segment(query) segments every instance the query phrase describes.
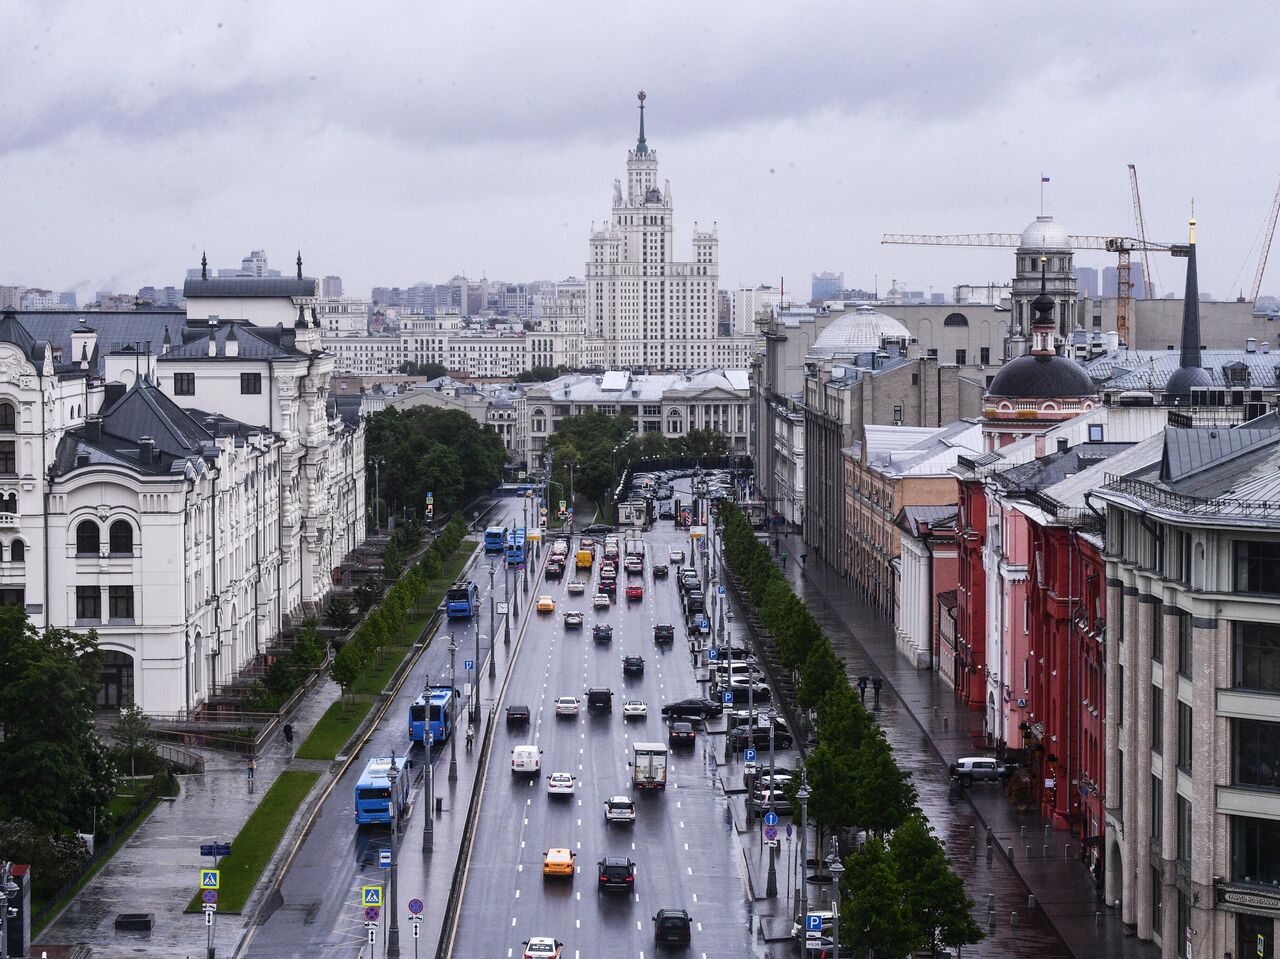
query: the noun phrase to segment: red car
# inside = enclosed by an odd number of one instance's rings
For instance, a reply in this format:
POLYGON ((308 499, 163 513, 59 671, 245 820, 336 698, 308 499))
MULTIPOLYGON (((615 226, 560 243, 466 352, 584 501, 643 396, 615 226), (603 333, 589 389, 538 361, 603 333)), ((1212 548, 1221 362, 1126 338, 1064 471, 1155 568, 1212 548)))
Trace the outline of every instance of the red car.
POLYGON ((635 584, 626 587, 626 596, 627 600, 642 600, 644 593, 643 585, 635 584))

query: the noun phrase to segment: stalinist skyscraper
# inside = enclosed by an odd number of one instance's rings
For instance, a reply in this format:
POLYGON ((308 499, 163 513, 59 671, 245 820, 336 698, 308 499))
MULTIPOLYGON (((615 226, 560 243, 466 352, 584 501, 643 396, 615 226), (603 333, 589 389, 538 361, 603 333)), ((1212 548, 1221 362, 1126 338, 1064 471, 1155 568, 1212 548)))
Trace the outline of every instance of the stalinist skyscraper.
POLYGON ((638 93, 640 115, 639 134, 635 147, 628 152, 626 185, 614 180, 612 212, 608 225, 591 233, 586 275, 587 319, 582 353, 586 364, 610 368, 638 368, 684 370, 717 366, 742 368, 748 366, 752 337, 717 336, 718 232, 693 229, 693 261, 673 261, 674 206, 669 181, 658 182, 658 155, 646 142, 644 119, 646 94, 638 93))

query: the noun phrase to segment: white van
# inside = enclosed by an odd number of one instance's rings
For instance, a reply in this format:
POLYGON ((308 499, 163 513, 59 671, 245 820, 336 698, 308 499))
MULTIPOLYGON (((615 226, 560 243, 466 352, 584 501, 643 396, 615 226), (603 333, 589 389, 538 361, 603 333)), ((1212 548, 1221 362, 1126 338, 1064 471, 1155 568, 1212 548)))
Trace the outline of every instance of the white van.
POLYGON ((513 774, 539 775, 541 766, 541 751, 538 747, 531 745, 517 745, 512 750, 511 768, 513 774))

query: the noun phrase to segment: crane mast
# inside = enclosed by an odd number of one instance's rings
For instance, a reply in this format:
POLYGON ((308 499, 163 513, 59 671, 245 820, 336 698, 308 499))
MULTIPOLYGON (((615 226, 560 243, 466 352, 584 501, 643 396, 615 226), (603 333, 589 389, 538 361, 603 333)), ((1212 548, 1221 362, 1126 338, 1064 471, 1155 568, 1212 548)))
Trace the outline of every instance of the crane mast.
POLYGON ((1146 248, 1147 240, 1146 226, 1141 204, 1136 168, 1134 164, 1128 164, 1132 197, 1138 237, 1144 245, 1143 252, 1143 261, 1145 296, 1148 300, 1154 297, 1153 275, 1151 271, 1150 263, 1146 248))
POLYGON ((1260 254, 1260 258, 1255 276, 1251 294, 1250 301, 1256 304, 1259 294, 1272 240, 1277 222, 1277 217, 1280 212, 1280 188, 1278 188, 1272 206, 1260 254))

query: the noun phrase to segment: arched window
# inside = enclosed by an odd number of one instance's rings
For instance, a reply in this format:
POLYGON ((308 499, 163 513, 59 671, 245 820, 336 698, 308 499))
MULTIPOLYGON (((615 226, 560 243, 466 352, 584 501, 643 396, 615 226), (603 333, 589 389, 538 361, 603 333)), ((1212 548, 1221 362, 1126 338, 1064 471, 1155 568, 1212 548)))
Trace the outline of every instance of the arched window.
POLYGON ((21 540, 14 540, 11 546, 11 561, 20 563, 25 561, 25 543, 21 540))
POLYGON ((111 554, 132 554, 133 548, 133 528, 127 521, 117 520, 111 524, 109 532, 109 550, 111 554))
POLYGON ((100 530, 96 521, 87 518, 79 523, 76 530, 76 549, 77 555, 98 555, 100 546, 100 530))
POLYGON ((16 492, 11 492, 0 496, 0 512, 17 513, 17 497, 16 492))
POLYGON ((16 432, 16 411, 12 404, 6 402, 0 404, 0 432, 16 432))
POLYGON ((963 314, 958 312, 954 312, 947 315, 944 320, 944 327, 968 327, 968 322, 967 317, 963 314))

